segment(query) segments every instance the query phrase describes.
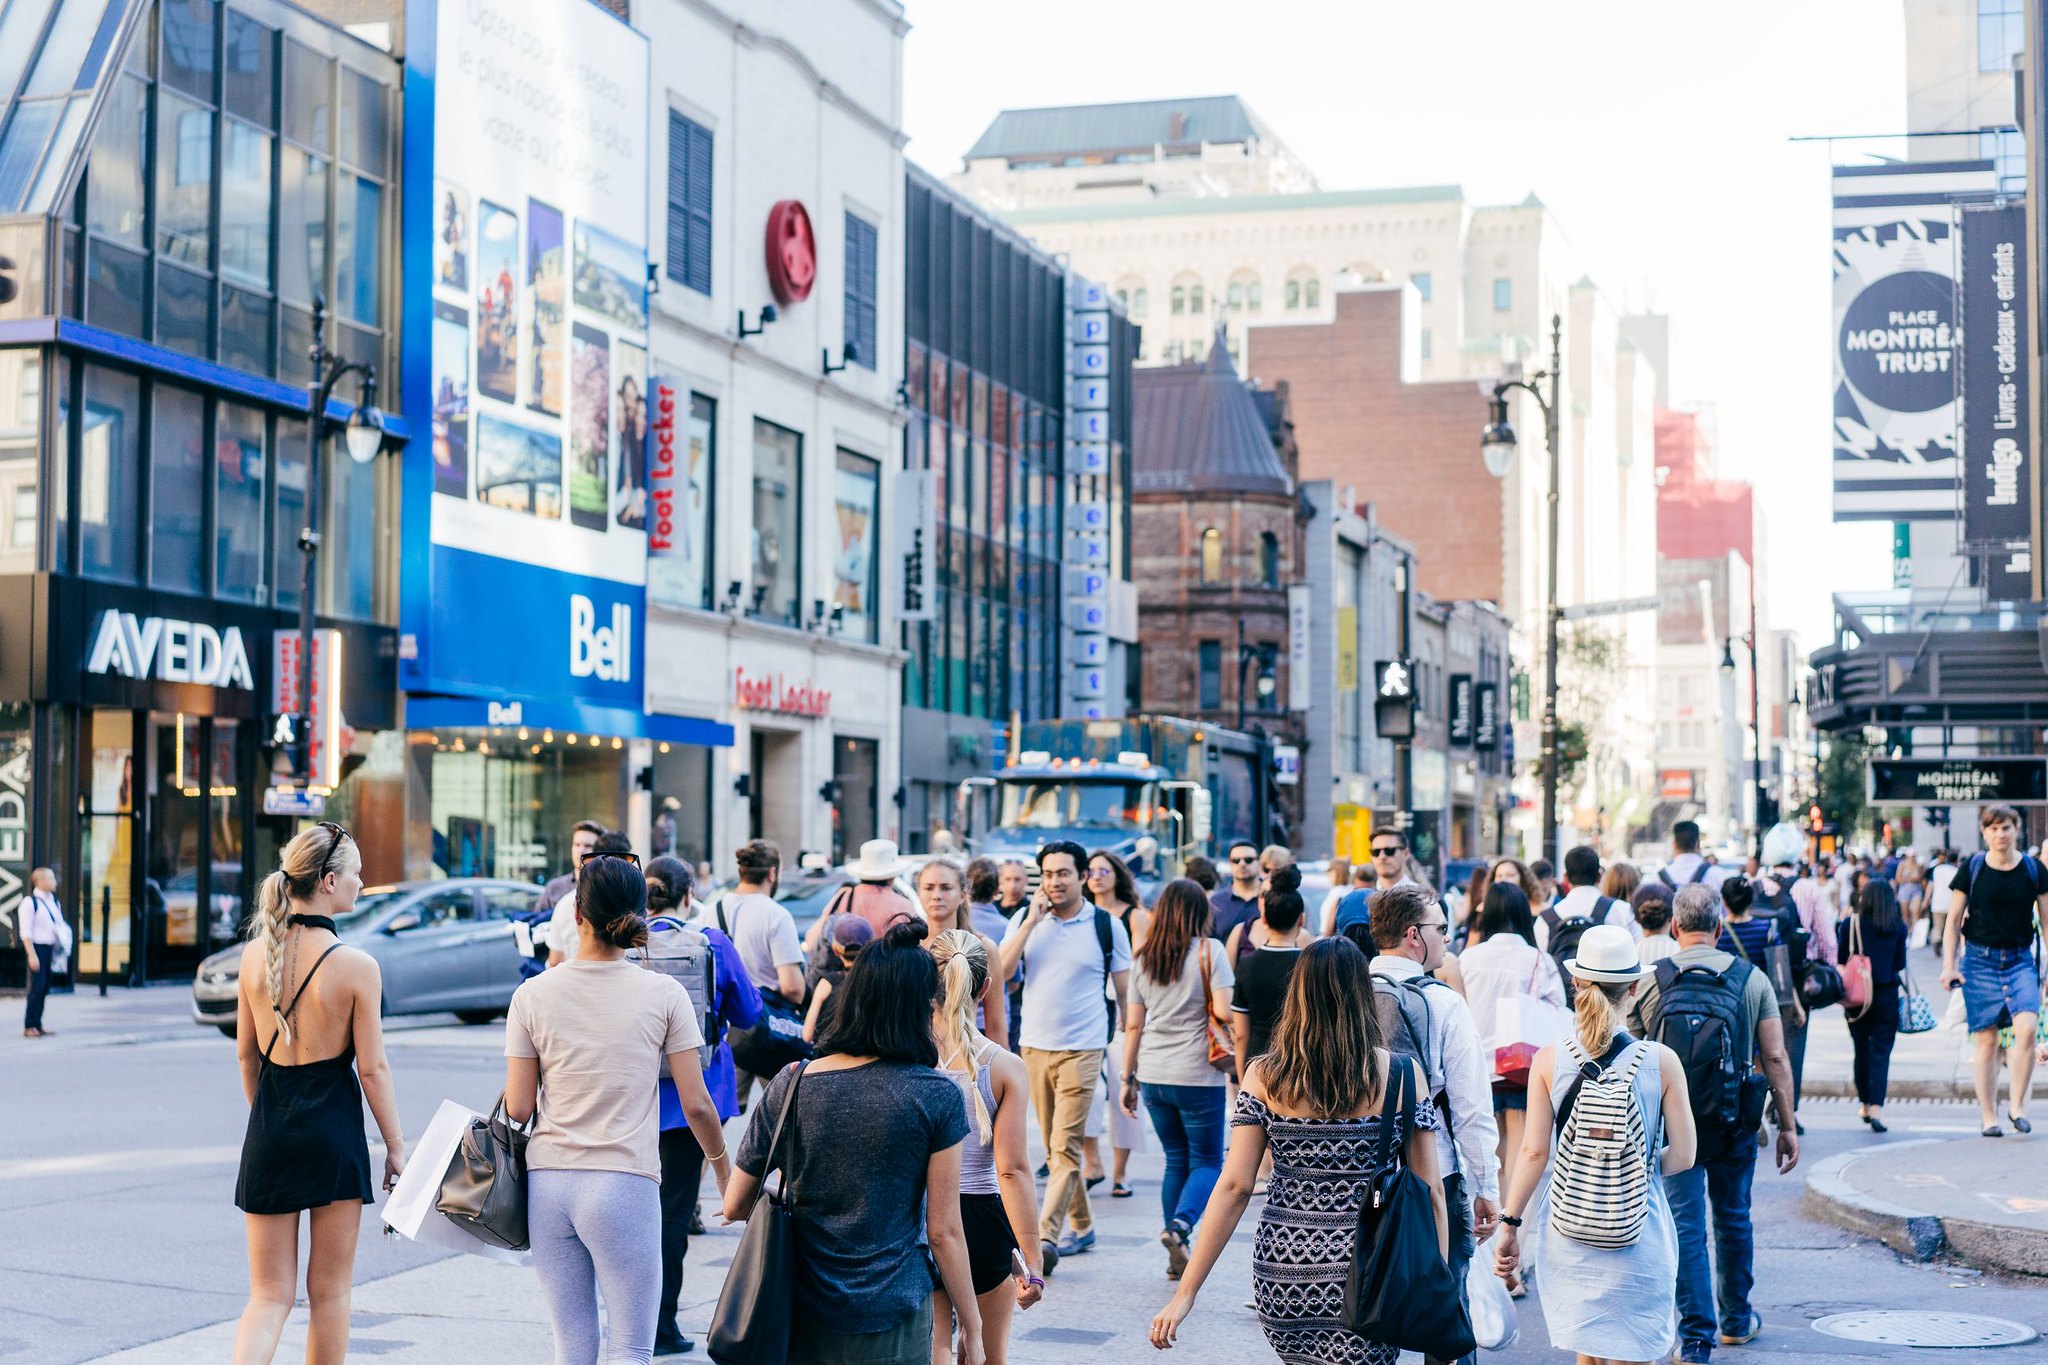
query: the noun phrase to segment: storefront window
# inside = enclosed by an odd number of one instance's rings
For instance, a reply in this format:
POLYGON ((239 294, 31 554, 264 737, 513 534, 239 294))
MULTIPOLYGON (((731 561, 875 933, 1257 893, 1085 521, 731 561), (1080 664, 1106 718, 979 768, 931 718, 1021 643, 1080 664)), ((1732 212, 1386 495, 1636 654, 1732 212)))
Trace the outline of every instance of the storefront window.
POLYGON ((204 484, 204 405, 197 393, 160 384, 155 391, 155 409, 151 440, 150 557, 152 586, 198 594, 203 590, 202 551, 204 484))
POLYGON ((259 410, 224 401, 217 408, 214 469, 215 491, 215 585, 218 596, 249 602, 264 601, 266 462, 264 444, 265 417, 259 410))
POLYGON ((758 418, 754 424, 752 588, 752 611, 758 615, 792 626, 801 624, 801 435, 758 418))
POLYGON ((833 809, 833 862, 843 863, 866 842, 875 838, 879 771, 879 746, 875 740, 838 737, 834 743, 833 781, 837 784, 838 796, 833 809))
POLYGON ((141 382, 133 376, 92 365, 86 369, 78 505, 81 571, 88 576, 123 582, 134 582, 137 566, 134 530, 138 520, 139 448, 142 414, 141 382))
POLYGON ((877 638, 878 616, 875 600, 877 583, 879 462, 842 449, 838 451, 835 499, 837 534, 833 605, 841 611, 840 633, 849 638, 870 642, 877 638))
POLYGON ((615 829, 624 823, 622 764, 619 751, 597 744, 569 746, 564 735, 518 743, 502 733, 495 744, 485 731, 412 735, 429 750, 429 811, 433 863, 448 876, 495 876, 536 883, 570 870, 568 841, 573 823, 588 818, 615 829))

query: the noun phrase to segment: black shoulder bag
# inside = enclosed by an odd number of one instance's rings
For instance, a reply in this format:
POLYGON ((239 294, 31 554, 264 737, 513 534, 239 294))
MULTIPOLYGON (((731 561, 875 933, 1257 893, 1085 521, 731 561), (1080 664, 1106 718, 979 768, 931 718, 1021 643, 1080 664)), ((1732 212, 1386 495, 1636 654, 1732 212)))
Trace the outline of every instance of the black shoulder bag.
POLYGON ((779 1169, 783 1175, 776 1187, 761 1192, 732 1259, 710 1326, 707 1347, 709 1357, 720 1365, 785 1365, 788 1353, 795 1281, 792 1170, 781 1142, 796 1108, 803 1066, 798 1065, 771 1139, 763 1180, 779 1169))
POLYGON ((1344 1326, 1364 1339, 1443 1360, 1457 1360, 1476 1350, 1475 1335, 1457 1284, 1438 1248, 1434 1207, 1428 1186, 1401 1160, 1401 1145, 1417 1117, 1413 1060, 1398 1058, 1389 1079, 1391 1090, 1382 1107, 1380 1147, 1358 1216, 1356 1241, 1345 1283, 1340 1318, 1344 1326))
MULTIPOLYGON (((762 1006, 759 1017, 753 1026, 728 1030, 726 1036, 736 1067, 757 1077, 772 1078, 791 1062, 805 1060, 813 1055, 812 1045, 803 1039, 803 1013, 777 991, 764 988, 759 991, 762 1006)), ((738 918, 736 910, 730 927, 726 921, 725 898, 721 898, 715 909, 719 927, 738 946, 734 931, 738 918)))
POLYGON ((458 1226, 489 1245, 517 1251, 529 1249, 525 1152, 537 1113, 537 1105, 524 1126, 513 1124, 505 1113, 505 1099, 502 1092, 488 1119, 471 1119, 448 1164, 439 1187, 436 1208, 458 1226))

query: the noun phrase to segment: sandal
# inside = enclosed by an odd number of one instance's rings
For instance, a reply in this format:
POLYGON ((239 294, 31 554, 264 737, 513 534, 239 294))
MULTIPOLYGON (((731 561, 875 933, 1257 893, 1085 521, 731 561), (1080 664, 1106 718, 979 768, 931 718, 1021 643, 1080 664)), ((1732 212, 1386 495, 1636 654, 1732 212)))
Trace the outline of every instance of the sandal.
POLYGON ((1127 1198, 1135 1194, 1133 1190, 1120 1181, 1112 1185, 1111 1198, 1127 1198))
POLYGON ((1107 1177, 1103 1175, 1098 1175, 1085 1178, 1085 1188, 1091 1191, 1102 1183, 1107 1177))

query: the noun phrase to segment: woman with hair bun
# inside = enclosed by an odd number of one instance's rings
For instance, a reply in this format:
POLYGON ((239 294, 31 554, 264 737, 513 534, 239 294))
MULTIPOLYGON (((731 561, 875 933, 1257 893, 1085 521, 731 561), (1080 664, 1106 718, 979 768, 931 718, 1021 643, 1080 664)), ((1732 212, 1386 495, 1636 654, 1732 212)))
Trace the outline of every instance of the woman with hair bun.
POLYGON ((375 959, 335 938, 335 917, 349 914, 363 888, 355 842, 341 826, 325 822, 297 834, 280 852, 280 866, 261 882, 257 913, 240 962, 236 1043, 245 1096, 251 1105, 234 1202, 247 1216, 251 1293, 238 1327, 233 1359, 239 1364, 270 1361, 296 1297, 300 1212, 309 1214, 310 1242, 306 1281, 309 1359, 343 1359, 347 1349, 353 1264, 363 1205, 375 1200, 361 1110, 366 1097, 385 1142, 384 1188, 389 1191, 404 1167, 405 1147, 380 1031, 381 976, 375 959))
MULTIPOLYGON (((938 970, 941 994, 932 1011, 932 1033, 939 1052, 939 1071, 961 1086, 970 1128, 962 1147, 959 1202, 970 1273, 982 1324, 984 1354, 988 1365, 1004 1365, 1013 1311, 1036 1304, 1043 1292, 1042 1246, 1038 1236, 1039 1210, 1026 1144, 1027 1073, 1022 1060, 983 1036, 976 1028, 977 1005, 991 977, 987 939, 967 929, 937 931, 929 948, 938 970), (1013 1282, 1012 1252, 1021 1252, 1027 1277, 1013 1282)), ((948 1361, 954 1334, 951 1302, 942 1286, 934 1290, 932 1360, 948 1361)))
POLYGON ((646 883, 632 854, 593 850, 581 860, 575 895, 576 948, 565 962, 521 984, 512 998, 506 1024, 506 1113, 515 1124, 537 1118, 527 1148, 529 1238, 556 1339, 558 1361, 648 1361, 654 1345, 662 1277, 658 1079, 664 1067, 675 1084, 683 1114, 723 1190, 731 1173, 717 1111, 705 1085, 698 1051, 704 1041, 689 994, 674 978, 625 960, 624 951, 647 941, 646 883), (606 1308, 607 1354, 599 1356, 598 1298, 606 1308))

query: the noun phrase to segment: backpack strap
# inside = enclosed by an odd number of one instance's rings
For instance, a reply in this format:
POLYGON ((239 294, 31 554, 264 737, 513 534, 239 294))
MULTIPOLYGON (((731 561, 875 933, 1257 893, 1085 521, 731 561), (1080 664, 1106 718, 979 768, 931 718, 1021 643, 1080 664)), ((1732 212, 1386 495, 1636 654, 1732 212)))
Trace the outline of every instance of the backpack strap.
POLYGON ((1103 972, 1106 985, 1112 976, 1113 952, 1113 940, 1112 917, 1098 906, 1093 906, 1093 926, 1103 960, 1103 972))
POLYGON ((1612 908, 1620 902, 1613 896, 1599 895, 1596 902, 1593 919, 1596 924, 1605 923, 1607 915, 1611 913, 1612 908))
POLYGON ((1380 1114, 1381 1124, 1379 1151, 1374 1167, 1376 1174, 1392 1170, 1398 1162, 1405 1133, 1413 1124, 1416 1106, 1415 1093, 1418 1088, 1413 1079, 1415 1063, 1410 1059, 1389 1052, 1389 1070, 1380 1114))
POLYGON ((1658 869, 1657 876, 1664 885, 1672 889, 1677 889, 1677 884, 1669 873, 1668 867, 1658 869))
POLYGON ((1708 873, 1713 866, 1702 859, 1689 879, 1689 884, 1702 884, 1705 880, 1708 873))

